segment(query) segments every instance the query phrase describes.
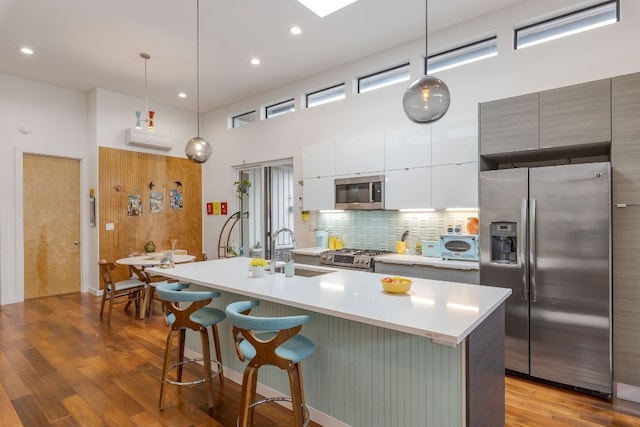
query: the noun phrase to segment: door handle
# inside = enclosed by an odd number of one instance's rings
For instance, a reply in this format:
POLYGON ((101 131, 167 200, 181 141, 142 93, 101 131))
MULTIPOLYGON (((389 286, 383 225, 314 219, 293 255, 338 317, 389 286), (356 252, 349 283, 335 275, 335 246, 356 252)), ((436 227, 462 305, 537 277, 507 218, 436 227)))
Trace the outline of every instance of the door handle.
POLYGON ((530 267, 531 295, 530 297, 532 302, 536 302, 536 272, 537 268, 536 243, 536 200, 531 198, 530 205, 530 245, 529 249, 530 267))
POLYGON ((518 239, 519 242, 517 250, 518 260, 520 267, 522 277, 521 286, 521 300, 528 300, 529 272, 529 265, 527 261, 527 255, 526 248, 527 250, 526 240, 527 236, 526 232, 527 226, 527 218, 528 202, 526 198, 521 199, 521 218, 519 226, 518 239))
POLYGON ((75 240, 74 243, 74 245, 78 246, 80 243, 78 240, 75 240))

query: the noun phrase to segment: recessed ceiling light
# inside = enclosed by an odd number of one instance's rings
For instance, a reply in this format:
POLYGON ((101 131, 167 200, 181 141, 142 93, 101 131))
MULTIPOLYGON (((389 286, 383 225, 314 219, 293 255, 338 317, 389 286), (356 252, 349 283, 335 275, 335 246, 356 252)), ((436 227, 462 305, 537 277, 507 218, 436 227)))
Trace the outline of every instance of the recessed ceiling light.
POLYGON ((322 18, 338 10, 343 8, 357 0, 298 0, 298 1, 317 15, 322 18))
POLYGON ((186 98, 187 96, 187 94, 183 92, 180 92, 178 95, 179 98, 186 98))
POLYGON ((251 64, 254 65, 259 65, 261 63, 260 59, 256 58, 252 58, 250 61, 251 64))
POLYGON ((297 35, 301 34, 302 31, 300 27, 296 26, 294 26, 289 29, 291 30, 289 30, 292 35, 297 35))
POLYGON ((29 55, 33 55, 34 53, 34 52, 31 48, 27 47, 24 47, 20 48, 20 51, 25 54, 29 55))

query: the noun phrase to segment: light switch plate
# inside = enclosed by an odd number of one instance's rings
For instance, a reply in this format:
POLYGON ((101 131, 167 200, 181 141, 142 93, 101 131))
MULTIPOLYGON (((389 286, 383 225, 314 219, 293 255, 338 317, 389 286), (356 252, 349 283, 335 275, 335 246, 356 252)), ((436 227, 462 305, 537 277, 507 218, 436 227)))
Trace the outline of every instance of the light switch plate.
POLYGON ((113 231, 115 227, 114 228, 114 223, 106 223, 106 230, 109 231, 113 231))

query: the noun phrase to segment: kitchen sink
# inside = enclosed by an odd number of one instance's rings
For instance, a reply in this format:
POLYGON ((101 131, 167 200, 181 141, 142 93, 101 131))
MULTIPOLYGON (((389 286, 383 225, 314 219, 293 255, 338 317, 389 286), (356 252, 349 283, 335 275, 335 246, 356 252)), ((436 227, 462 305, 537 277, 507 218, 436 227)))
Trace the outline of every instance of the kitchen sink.
MULTIPOLYGON (((332 269, 317 267, 309 266, 295 265, 295 269, 294 274, 295 276, 306 277, 314 277, 327 274, 336 272, 336 270, 332 269)), ((284 273, 284 266, 276 266, 276 273, 284 273)))

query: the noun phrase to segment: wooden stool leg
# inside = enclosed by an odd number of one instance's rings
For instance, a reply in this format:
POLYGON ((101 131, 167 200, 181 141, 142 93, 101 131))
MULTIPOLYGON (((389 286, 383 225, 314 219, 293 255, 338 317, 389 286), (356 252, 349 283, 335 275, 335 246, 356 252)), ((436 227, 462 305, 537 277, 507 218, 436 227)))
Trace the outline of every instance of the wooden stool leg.
POLYGON ((255 401, 257 384, 257 378, 258 368, 248 365, 245 369, 243 376, 242 388, 241 391, 240 412, 239 427, 249 427, 253 425, 253 419, 254 409, 249 406, 255 401))
POLYGON ((208 399, 208 403, 210 409, 214 406, 213 399, 213 389, 211 377, 212 376, 211 363, 211 357, 209 340, 208 331, 206 327, 202 327, 200 331, 202 347, 202 351, 204 368, 205 384, 207 389, 208 399))
POLYGON ((216 360, 219 362, 220 366, 219 365, 220 372, 218 376, 221 384, 224 384, 224 379, 222 363, 221 349, 217 324, 213 324, 212 327, 212 333, 215 347, 216 355, 216 360))
POLYGON ((161 385, 159 401, 159 409, 163 410, 164 399, 168 369, 171 353, 171 349, 174 335, 175 331, 171 329, 168 334, 166 342, 164 358, 163 369, 161 380, 161 385))
POLYGON ((291 395, 293 418, 293 427, 303 426, 304 418, 302 405, 304 404, 304 398, 302 390, 302 381, 300 367, 299 363, 296 363, 287 370, 289 376, 291 395))

